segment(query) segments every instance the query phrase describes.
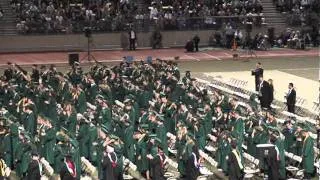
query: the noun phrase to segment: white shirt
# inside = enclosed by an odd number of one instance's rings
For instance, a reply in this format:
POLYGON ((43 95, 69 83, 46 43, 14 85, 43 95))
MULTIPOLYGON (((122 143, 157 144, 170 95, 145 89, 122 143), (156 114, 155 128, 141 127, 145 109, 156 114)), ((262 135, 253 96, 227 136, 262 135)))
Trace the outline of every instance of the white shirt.
POLYGON ((131 39, 135 39, 135 32, 134 31, 130 31, 130 37, 131 39))

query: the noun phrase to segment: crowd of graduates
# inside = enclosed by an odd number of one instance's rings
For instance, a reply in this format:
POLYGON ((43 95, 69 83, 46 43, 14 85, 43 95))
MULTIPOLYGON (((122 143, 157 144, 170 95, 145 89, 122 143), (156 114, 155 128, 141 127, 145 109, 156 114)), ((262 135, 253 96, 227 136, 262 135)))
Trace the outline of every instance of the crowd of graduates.
POLYGON ((40 71, 35 64, 29 73, 16 64, 9 64, 0 80, 1 132, 1 157, 9 168, 15 171, 20 178, 36 179, 42 175, 42 167, 35 171, 31 171, 41 158, 45 159, 53 169, 56 174, 60 174, 61 179, 79 179, 81 175, 88 173, 81 170, 81 157, 86 158, 91 164, 97 168, 100 179, 122 179, 125 172, 124 168, 124 157, 136 165, 138 172, 148 179, 164 179, 166 159, 174 156, 178 164, 178 169, 180 176, 190 180, 197 178, 202 160, 198 150, 206 151, 207 144, 211 144, 218 149, 214 155, 219 167, 232 179, 238 179, 243 177, 244 164, 242 144, 247 144, 248 148, 247 152, 256 158, 256 145, 260 144, 271 143, 275 145, 277 150, 275 161, 279 168, 273 167, 271 162, 266 164, 272 169, 268 173, 273 177, 286 180, 285 161, 284 151, 288 151, 302 156, 306 179, 315 173, 313 166, 314 161, 313 140, 308 134, 308 130, 301 126, 292 127, 292 121, 286 121, 284 129, 278 129, 274 113, 261 111, 254 94, 250 97, 249 106, 244 106, 235 98, 218 91, 211 91, 199 85, 188 70, 185 75, 181 77, 177 62, 157 60, 151 63, 139 61, 131 63, 123 62, 116 66, 109 67, 98 63, 91 66, 86 72, 76 62, 67 73, 58 72, 55 66, 41 66, 40 71))

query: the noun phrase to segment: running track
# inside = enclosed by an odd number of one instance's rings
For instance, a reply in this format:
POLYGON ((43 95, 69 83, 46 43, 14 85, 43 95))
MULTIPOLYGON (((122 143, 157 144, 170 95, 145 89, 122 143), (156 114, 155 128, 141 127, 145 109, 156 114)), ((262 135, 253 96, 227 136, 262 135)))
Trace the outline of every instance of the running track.
MULTIPOLYGON (((173 57, 179 56, 181 61, 203 61, 214 60, 219 61, 224 60, 228 60, 232 59, 232 55, 235 51, 221 49, 217 50, 208 50, 195 53, 185 53, 184 49, 160 49, 158 50, 146 49, 134 51, 114 50, 106 51, 96 51, 92 52, 97 61, 104 62, 113 62, 122 61, 124 56, 133 56, 135 60, 145 60, 147 56, 152 56, 154 60, 156 58, 166 60, 173 60, 173 57)), ((16 63, 21 65, 42 64, 66 64, 68 61, 68 52, 41 52, 37 53, 6 53, 0 54, 0 66, 4 65, 8 62, 16 63)), ((319 50, 317 49, 304 50, 284 49, 275 49, 277 50, 263 51, 255 51, 259 59, 260 58, 269 58, 276 57, 274 58, 297 57, 319 57, 319 50)), ((243 58, 247 58, 246 52, 240 50, 238 53, 240 55, 240 59, 243 58)), ((86 52, 79 52, 81 60, 86 56, 86 52)))

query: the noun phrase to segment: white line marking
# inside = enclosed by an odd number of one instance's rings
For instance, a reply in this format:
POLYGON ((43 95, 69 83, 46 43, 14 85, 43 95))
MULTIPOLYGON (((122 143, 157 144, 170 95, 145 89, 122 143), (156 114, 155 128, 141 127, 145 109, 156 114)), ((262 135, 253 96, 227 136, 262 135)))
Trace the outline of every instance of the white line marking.
POLYGON ((320 68, 290 68, 292 69, 288 68, 284 68, 282 69, 276 69, 279 70, 286 70, 290 71, 299 70, 305 71, 306 70, 319 70, 320 68))
POLYGON ((202 51, 202 55, 203 54, 217 60, 222 61, 220 60, 223 60, 218 57, 211 55, 207 53, 203 53, 202 51))
POLYGON ((196 59, 195 60, 199 61, 201 60, 190 55, 185 55, 187 54, 183 55, 192 59, 196 59))
POLYGON ((232 56, 232 55, 228 53, 223 53, 227 56, 232 56))

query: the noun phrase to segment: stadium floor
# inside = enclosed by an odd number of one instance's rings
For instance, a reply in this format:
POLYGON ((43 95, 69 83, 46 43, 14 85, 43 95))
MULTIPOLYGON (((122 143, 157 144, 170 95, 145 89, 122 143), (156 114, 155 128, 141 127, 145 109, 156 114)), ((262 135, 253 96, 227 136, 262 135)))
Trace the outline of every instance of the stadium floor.
MULTIPOLYGON (((160 49, 156 50, 146 49, 142 49, 135 51, 123 51, 119 50, 103 51, 93 51, 92 54, 97 61, 108 64, 117 64, 122 61, 124 56, 133 56, 135 60, 144 60, 151 55, 153 59, 157 58, 167 60, 173 60, 175 56, 179 56, 179 67, 182 71, 189 70, 193 72, 195 76, 200 73, 204 73, 208 76, 222 76, 226 82, 232 78, 248 81, 247 90, 254 90, 254 82, 253 78, 250 74, 250 70, 255 67, 256 62, 261 61, 265 70, 265 79, 273 78, 275 87, 275 98, 283 102, 283 94, 287 91, 287 86, 289 82, 293 82, 297 89, 298 96, 306 100, 305 106, 309 109, 312 109, 313 103, 319 96, 319 77, 320 73, 319 66, 320 66, 319 49, 298 50, 292 49, 274 49, 267 51, 255 51, 257 57, 252 57, 248 55, 247 51, 241 50, 236 51, 240 58, 233 59, 234 51, 223 49, 201 48, 200 52, 192 53, 185 53, 185 49, 173 48, 171 49, 160 49)), ((63 71, 67 71, 68 52, 39 52, 37 53, 4 53, 0 54, 0 73, 2 74, 3 69, 8 61, 21 65, 29 70, 31 64, 55 64, 57 68, 63 71)), ((87 61, 86 52, 79 52, 81 62, 85 68, 91 63, 87 61)))

